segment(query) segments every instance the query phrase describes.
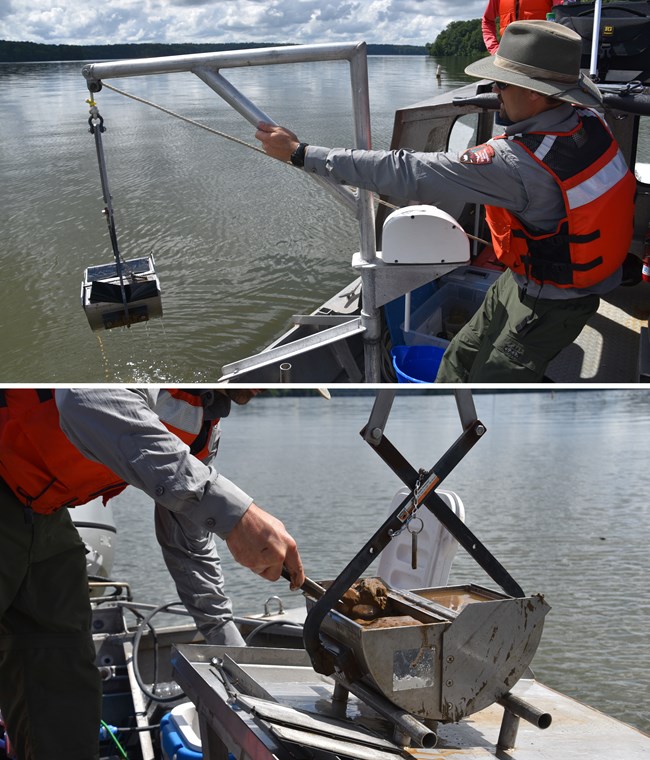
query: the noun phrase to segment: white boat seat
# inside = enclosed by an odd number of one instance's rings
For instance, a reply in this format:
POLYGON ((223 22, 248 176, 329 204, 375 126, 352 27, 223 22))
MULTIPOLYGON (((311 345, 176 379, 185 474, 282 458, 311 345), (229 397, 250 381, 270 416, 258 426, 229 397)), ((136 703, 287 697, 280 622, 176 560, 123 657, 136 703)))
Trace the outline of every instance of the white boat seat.
MULTIPOLYGON (((422 506, 416 513, 416 517, 422 520, 422 528, 417 537, 417 569, 412 569, 412 535, 406 528, 384 548, 379 558, 378 575, 390 586, 397 589, 413 589, 447 586, 451 566, 458 547, 458 542, 426 507, 422 506)), ((437 490, 436 492, 448 505, 461 520, 465 520, 464 506, 458 495, 451 491, 437 490)), ((390 508, 392 513, 410 493, 409 488, 403 487, 396 493, 390 508)))
POLYGON ((99 497, 69 510, 72 520, 87 548, 86 562, 88 575, 107 579, 111 577, 114 562, 116 529, 112 506, 110 502, 104 505, 102 497, 99 497))

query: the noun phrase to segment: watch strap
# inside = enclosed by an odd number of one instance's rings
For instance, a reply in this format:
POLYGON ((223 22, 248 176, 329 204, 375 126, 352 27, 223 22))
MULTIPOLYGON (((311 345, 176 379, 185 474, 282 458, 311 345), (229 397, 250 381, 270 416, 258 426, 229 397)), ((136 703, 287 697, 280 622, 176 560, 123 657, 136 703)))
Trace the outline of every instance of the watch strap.
POLYGON ((308 145, 307 143, 301 142, 297 147, 292 153, 290 157, 290 160, 293 165, 299 168, 303 168, 305 160, 305 152, 308 145))

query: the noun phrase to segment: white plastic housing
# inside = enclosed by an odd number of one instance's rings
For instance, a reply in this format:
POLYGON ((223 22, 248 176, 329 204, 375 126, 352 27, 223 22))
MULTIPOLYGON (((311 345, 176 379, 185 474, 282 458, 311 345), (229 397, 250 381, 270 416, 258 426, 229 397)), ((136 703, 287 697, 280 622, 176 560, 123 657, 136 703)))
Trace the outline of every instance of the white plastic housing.
POLYGON ((411 264, 461 264, 469 261, 470 255, 469 239, 463 229, 453 217, 435 206, 427 205, 415 205, 401 208, 391 213, 384 222, 382 237, 382 251, 377 254, 386 263, 411 264))

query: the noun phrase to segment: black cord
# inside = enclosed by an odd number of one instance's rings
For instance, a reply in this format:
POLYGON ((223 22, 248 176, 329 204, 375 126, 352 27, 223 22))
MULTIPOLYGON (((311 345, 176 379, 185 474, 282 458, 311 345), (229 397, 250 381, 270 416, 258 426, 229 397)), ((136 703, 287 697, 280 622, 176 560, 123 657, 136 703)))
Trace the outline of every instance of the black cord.
MULTIPOLYGON (((178 694, 165 697, 157 695, 148 689, 143 680, 140 673, 138 663, 138 654, 140 642, 145 628, 148 625, 154 637, 154 641, 157 648, 157 639, 155 630, 150 622, 155 615, 174 606, 178 606, 179 602, 174 602, 165 604, 156 608, 140 622, 135 634, 133 644, 133 659, 132 661, 135 679, 144 695, 150 700, 155 702, 164 704, 174 702, 185 696, 184 692, 181 689, 178 694)), ((154 680, 153 689, 157 686, 154 680)))
POLYGON ((147 732, 156 730, 160 729, 160 723, 156 724, 149 724, 145 726, 121 727, 114 727, 116 732, 125 733, 136 733, 147 732))
POLYGON ((261 624, 252 630, 245 639, 245 643, 249 645, 253 638, 264 630, 276 625, 283 626, 292 626, 301 630, 303 629, 303 625, 292 621, 287 621, 273 620, 261 624))

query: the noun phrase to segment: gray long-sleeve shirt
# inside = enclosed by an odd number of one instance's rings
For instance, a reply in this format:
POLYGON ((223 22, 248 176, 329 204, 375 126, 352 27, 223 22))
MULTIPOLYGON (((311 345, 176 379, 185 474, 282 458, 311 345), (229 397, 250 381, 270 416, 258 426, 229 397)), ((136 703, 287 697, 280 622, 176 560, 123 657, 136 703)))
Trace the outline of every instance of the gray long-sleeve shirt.
MULTIPOLYGON (((493 139, 486 143, 494 150, 488 161, 462 161, 462 155, 450 152, 376 151, 333 149, 309 145, 306 152, 304 170, 340 183, 403 199, 404 203, 415 201, 439 206, 447 211, 451 205, 457 208, 466 202, 498 206, 510 210, 528 227, 547 232, 555 230, 565 211, 561 190, 549 173, 541 168, 521 146, 511 140, 493 139)), ((534 132, 565 132, 575 128, 578 118, 574 108, 567 103, 506 127, 506 135, 534 132)), ((541 290, 542 297, 560 299, 573 298, 592 293, 602 294, 610 291, 621 282, 620 271, 588 290, 566 289, 545 284, 541 290)), ((534 296, 541 291, 534 283, 528 283, 528 293, 534 296)), ((525 278, 515 275, 521 286, 525 278)))
MULTIPOLYGON (((239 521, 254 499, 209 465, 204 464, 191 454, 188 446, 166 428, 155 412, 159 390, 152 388, 129 389, 111 388, 80 388, 76 389, 57 389, 55 395, 62 430, 83 455, 106 466, 127 483, 142 490, 159 504, 173 512, 182 513, 207 530, 225 538, 239 521)), ((208 417, 220 416, 216 399, 214 413, 206 409, 208 417)))

